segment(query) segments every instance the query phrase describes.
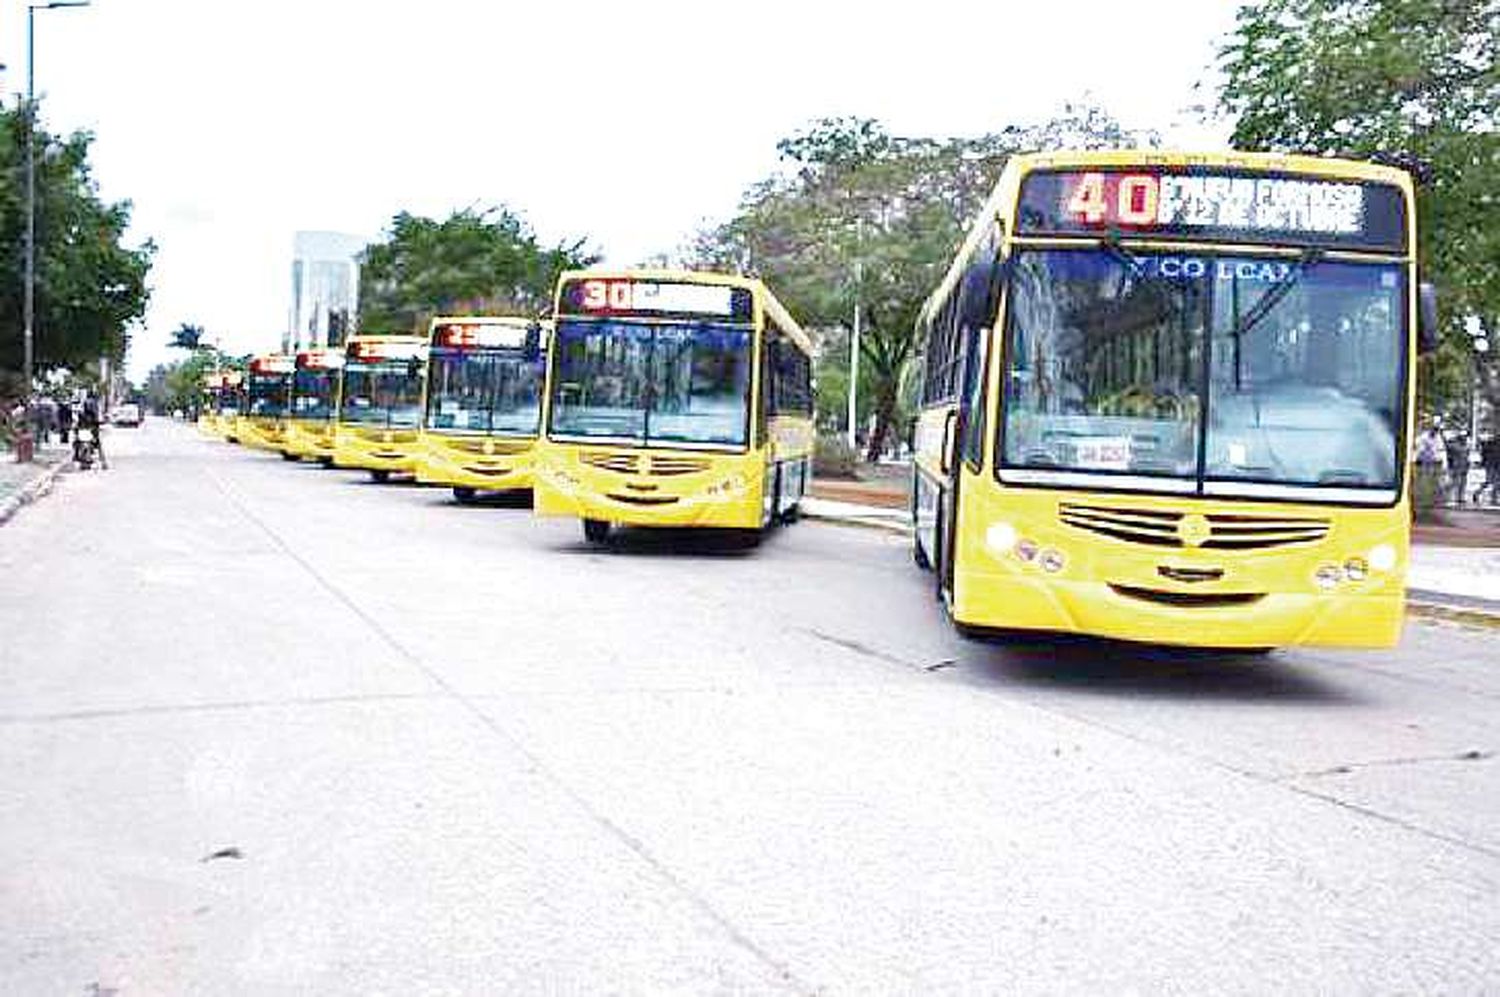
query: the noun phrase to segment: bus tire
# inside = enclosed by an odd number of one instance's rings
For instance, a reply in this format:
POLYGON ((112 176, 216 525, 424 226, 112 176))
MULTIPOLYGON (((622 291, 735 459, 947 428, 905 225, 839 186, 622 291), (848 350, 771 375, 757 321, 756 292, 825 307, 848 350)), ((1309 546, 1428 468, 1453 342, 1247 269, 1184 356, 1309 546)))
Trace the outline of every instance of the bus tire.
POLYGON ((914 534, 913 538, 912 553, 913 561, 918 568, 925 571, 931 570, 933 566, 930 558, 922 546, 919 538, 914 534))
POLYGON ((282 459, 289 462, 296 462, 300 460, 299 456, 295 454, 283 451, 281 454, 282 459))
POLYGON ((475 488, 467 486, 453 486, 452 491, 454 499, 461 504, 472 504, 476 501, 477 492, 475 488))
POLYGON ((381 470, 370 470, 369 473, 371 478, 374 482, 383 484, 388 482, 390 478, 390 470, 379 469, 381 470))
POLYGON ((591 544, 603 544, 607 542, 610 531, 610 525, 607 521, 587 518, 582 520, 584 537, 591 544))
POLYGON ((801 516, 800 503, 790 506, 782 511, 780 518, 781 522, 786 525, 797 523, 801 516))
POLYGON ((318 462, 324 469, 331 469, 335 467, 334 459, 330 456, 326 457, 319 457, 318 462))

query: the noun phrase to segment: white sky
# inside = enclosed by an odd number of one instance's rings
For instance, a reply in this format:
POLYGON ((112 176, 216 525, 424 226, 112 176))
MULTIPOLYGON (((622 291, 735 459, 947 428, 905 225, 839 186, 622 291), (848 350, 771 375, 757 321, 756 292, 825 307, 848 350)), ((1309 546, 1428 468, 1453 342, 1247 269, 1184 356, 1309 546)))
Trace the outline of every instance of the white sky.
MULTIPOLYGON (((399 209, 436 216, 464 206, 505 203, 524 214, 545 241, 584 236, 616 264, 678 247, 701 223, 729 215, 745 187, 775 168, 775 142, 816 117, 851 114, 879 118, 894 134, 967 135, 1048 117, 1086 92, 1131 127, 1156 127, 1175 146, 1218 145, 1221 133, 1196 127, 1183 108, 1212 98, 1192 86, 1211 77, 1215 49, 1233 22, 1234 0, 1115 0, 861 3, 767 0, 744 4, 645 2, 492 3, 427 0, 391 4, 345 0, 95 0, 89 8, 38 11, 36 83, 47 128, 94 131, 93 161, 103 196, 134 201, 134 234, 158 244, 146 325, 133 331, 132 377, 176 356, 164 343, 181 321, 203 324, 235 353, 275 349, 288 318, 293 231, 327 229, 376 236, 399 209)), ((0 48, 6 93, 25 90, 25 4, 0 0, 0 48)))

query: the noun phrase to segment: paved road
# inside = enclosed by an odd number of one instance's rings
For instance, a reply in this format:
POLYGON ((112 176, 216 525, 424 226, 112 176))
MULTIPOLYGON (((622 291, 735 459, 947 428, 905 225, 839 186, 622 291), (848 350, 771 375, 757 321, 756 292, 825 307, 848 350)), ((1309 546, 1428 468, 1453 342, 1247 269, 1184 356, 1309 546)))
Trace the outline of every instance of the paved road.
POLYGON ((533 521, 523 508, 458 508, 441 491, 386 485, 201 440, 188 430, 157 422, 112 434, 113 471, 65 477, 57 492, 0 531, 0 991, 11 993, 546 991, 1482 991, 1500 984, 1500 655, 1493 634, 1416 622, 1396 653, 1285 652, 1266 659, 1217 658, 1087 645, 1004 649, 960 641, 944 625, 902 543, 875 531, 802 523, 747 554, 711 543, 636 537, 611 553, 585 549, 575 523, 533 521))

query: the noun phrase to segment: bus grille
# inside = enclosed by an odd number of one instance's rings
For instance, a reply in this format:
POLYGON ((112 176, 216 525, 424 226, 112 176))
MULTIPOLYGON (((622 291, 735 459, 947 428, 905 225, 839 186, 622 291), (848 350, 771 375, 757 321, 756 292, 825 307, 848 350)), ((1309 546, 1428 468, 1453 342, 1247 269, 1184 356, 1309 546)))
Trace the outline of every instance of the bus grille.
POLYGON ((647 469, 649 474, 664 476, 673 476, 699 473, 709 468, 709 461, 703 459, 657 455, 651 455, 647 469))
POLYGON ((521 441, 496 439, 470 440, 455 441, 449 445, 456 449, 470 453, 482 455, 509 455, 525 452, 531 445, 529 441, 521 441))
POLYGON ((418 437, 415 431, 402 431, 371 429, 362 429, 357 431, 358 435, 367 441, 379 443, 404 444, 414 443, 418 437))
POLYGON ((621 474, 631 474, 636 472, 639 461, 639 456, 632 454, 604 453, 582 453, 579 457, 580 461, 591 466, 621 474))
POLYGON ((1294 517, 1229 514, 1210 514, 1201 518, 1207 523, 1207 532, 1200 539, 1182 527, 1188 513, 1154 509, 1105 507, 1064 503, 1059 506, 1059 519, 1066 525, 1126 542, 1173 548, 1194 547, 1225 550, 1249 550, 1318 542, 1326 538, 1330 528, 1329 520, 1294 517))

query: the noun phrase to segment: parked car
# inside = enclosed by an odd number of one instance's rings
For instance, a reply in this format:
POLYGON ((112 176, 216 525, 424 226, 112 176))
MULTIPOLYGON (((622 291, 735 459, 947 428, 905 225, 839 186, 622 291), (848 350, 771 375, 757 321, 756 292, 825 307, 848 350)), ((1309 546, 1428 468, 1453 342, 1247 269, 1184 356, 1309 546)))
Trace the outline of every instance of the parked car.
POLYGON ((116 426, 139 427, 143 418, 140 406, 133 403, 125 403, 117 406, 112 409, 109 417, 111 424, 116 426))

